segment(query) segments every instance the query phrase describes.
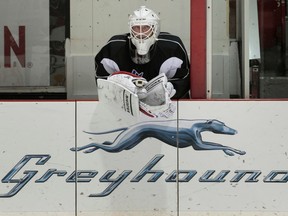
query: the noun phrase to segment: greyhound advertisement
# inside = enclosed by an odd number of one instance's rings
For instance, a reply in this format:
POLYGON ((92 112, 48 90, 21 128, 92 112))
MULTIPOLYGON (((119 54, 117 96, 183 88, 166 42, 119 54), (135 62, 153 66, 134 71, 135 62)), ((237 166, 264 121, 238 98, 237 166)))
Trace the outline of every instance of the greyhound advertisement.
POLYGON ((286 190, 288 178, 287 151, 287 113, 288 103, 284 101, 173 101, 177 110, 170 119, 158 119, 142 116, 135 118, 112 109, 96 101, 68 102, 1 102, 0 159, 0 184, 1 216, 20 213, 30 215, 35 212, 39 215, 71 215, 127 215, 131 214, 148 215, 196 215, 207 214, 214 215, 225 212, 229 214, 270 213, 285 214, 288 210, 286 203, 287 195, 286 190))

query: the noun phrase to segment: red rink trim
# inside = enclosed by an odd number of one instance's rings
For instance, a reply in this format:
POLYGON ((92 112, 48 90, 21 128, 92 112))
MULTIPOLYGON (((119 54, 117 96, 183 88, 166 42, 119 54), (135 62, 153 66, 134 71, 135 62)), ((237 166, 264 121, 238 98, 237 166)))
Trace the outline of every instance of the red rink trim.
POLYGON ((118 71, 120 72, 115 72, 111 75, 113 76, 114 75, 122 74, 129 75, 133 77, 141 78, 143 78, 132 73, 125 71, 118 71))
POLYGON ((191 0, 190 3, 191 10, 190 11, 190 54, 191 70, 190 74, 191 86, 190 88, 191 92, 191 99, 206 99, 206 0, 191 0))

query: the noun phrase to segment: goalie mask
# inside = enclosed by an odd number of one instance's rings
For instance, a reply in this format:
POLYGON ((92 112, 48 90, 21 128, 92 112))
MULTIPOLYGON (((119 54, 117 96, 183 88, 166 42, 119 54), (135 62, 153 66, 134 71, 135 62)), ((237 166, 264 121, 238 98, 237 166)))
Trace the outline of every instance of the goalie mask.
POLYGON ((138 55, 142 56, 149 55, 149 51, 151 47, 156 41, 160 31, 160 20, 156 13, 149 9, 144 6, 141 6, 140 9, 135 10, 132 15, 129 16, 129 21, 130 37, 131 41, 136 48, 136 51, 138 55))

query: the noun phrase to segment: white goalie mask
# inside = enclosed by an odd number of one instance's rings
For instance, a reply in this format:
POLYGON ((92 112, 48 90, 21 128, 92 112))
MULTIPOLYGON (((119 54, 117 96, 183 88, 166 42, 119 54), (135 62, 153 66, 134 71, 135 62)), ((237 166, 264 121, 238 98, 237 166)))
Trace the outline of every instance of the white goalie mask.
POLYGON ((144 6, 141 6, 140 9, 135 10, 132 15, 129 16, 129 21, 130 37, 133 44, 135 45, 138 55, 145 55, 149 53, 150 48, 156 41, 160 31, 160 20, 156 13, 149 9, 144 6))

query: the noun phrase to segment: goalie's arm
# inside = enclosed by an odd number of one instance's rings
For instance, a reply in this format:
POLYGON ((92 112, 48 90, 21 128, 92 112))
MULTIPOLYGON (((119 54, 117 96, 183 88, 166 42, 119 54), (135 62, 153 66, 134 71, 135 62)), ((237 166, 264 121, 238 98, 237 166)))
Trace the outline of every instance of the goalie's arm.
POLYGON ((178 68, 177 73, 181 74, 185 74, 185 76, 183 77, 175 77, 167 80, 173 84, 175 91, 176 89, 176 94, 174 95, 172 99, 186 99, 190 98, 190 93, 189 95, 190 87, 190 80, 189 69, 178 68))
POLYGON ((99 65, 99 63, 95 61, 95 80, 97 85, 97 79, 107 79, 107 78, 109 75, 110 74, 106 72, 108 71, 106 71, 101 63, 99 65))
POLYGON ((178 67, 174 76, 169 78, 168 77, 168 81, 172 83, 176 92, 172 99, 190 98, 190 93, 189 95, 190 87, 190 65, 188 55, 184 45, 180 38, 174 36, 174 40, 178 43, 175 43, 179 45, 176 50, 174 54, 174 56, 182 61, 181 66, 178 65, 178 67))
POLYGON ((112 66, 108 64, 111 62, 113 62, 113 61, 107 58, 103 58, 101 55, 101 53, 99 53, 95 58, 95 76, 96 86, 97 84, 97 79, 107 79, 112 73, 120 71, 119 70, 118 65, 114 64, 114 67, 110 67, 112 66), (105 63, 105 68, 104 66, 105 63))

